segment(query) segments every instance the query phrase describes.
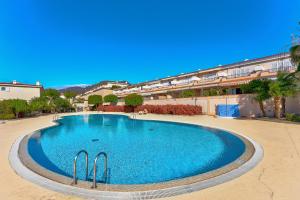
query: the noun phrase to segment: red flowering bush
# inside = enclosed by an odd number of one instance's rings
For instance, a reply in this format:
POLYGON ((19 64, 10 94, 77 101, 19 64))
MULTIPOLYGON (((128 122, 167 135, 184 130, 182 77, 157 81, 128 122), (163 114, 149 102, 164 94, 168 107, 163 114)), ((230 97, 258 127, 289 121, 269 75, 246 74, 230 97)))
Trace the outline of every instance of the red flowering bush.
MULTIPOLYGON (((137 106, 134 110, 134 112, 145 111, 146 109, 148 113, 161 114, 183 115, 198 115, 202 114, 202 110, 201 106, 185 105, 140 105, 142 106, 137 106)), ((98 106, 98 111, 109 112, 124 112, 128 113, 129 112, 133 112, 132 107, 128 106, 106 105, 108 106, 99 105, 101 106, 98 106)))
POLYGON ((103 106, 105 105, 99 105, 97 109, 98 111, 109 112, 122 112, 129 113, 134 111, 133 108, 134 107, 127 106, 113 105, 109 105, 103 106))
POLYGON ((135 111, 136 112, 147 110, 149 112, 147 113, 164 114, 183 115, 198 115, 202 114, 202 110, 201 106, 185 105, 141 105, 136 108, 135 111))
POLYGON ((125 112, 125 106, 110 105, 104 106, 105 105, 100 105, 97 110, 99 111, 108 112, 125 112))

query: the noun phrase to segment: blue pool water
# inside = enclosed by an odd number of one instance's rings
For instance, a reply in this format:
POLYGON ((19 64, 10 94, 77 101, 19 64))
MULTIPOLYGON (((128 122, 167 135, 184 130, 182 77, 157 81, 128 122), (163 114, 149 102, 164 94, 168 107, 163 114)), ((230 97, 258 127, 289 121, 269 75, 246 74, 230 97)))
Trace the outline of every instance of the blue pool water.
MULTIPOLYGON (((152 121, 133 120, 125 116, 117 115, 80 115, 76 116, 68 116, 59 120, 60 125, 41 130, 39 134, 29 139, 28 146, 28 151, 32 158, 43 167, 60 174, 70 177, 73 175, 73 159, 77 152, 84 149, 89 153, 89 178, 92 179, 92 172, 93 160, 97 153, 103 151, 107 153, 108 157, 108 177, 107 182, 110 184, 142 184, 162 182, 200 174, 219 168, 237 159, 245 150, 245 145, 241 139, 225 131, 197 126, 170 122, 152 121)), ((78 158, 78 178, 84 180, 85 178, 85 168, 84 153, 78 158)), ((98 181, 103 181, 103 157, 98 162, 98 181)))

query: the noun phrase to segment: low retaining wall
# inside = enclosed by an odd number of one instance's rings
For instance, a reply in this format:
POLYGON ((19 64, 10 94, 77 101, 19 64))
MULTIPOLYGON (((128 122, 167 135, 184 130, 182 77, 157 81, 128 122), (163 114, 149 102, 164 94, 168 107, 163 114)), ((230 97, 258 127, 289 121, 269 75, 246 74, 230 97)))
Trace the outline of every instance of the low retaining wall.
MULTIPOLYGON (((207 97, 183 98, 173 99, 149 100, 145 100, 144 104, 153 105, 165 105, 169 104, 174 105, 182 104, 187 105, 197 105, 202 107, 203 114, 214 115, 216 114, 216 105, 221 104, 239 104, 240 114, 243 117, 249 117, 260 116, 262 115, 259 107, 258 103, 254 100, 253 95, 245 94, 235 95, 213 96, 207 97)), ((295 97, 291 97, 287 98, 286 105, 286 113, 295 113, 300 114, 300 94, 295 97)), ((274 105, 271 99, 264 103, 265 105, 265 109, 267 116, 274 116, 274 105)), ((121 106, 124 103, 120 103, 121 106)))

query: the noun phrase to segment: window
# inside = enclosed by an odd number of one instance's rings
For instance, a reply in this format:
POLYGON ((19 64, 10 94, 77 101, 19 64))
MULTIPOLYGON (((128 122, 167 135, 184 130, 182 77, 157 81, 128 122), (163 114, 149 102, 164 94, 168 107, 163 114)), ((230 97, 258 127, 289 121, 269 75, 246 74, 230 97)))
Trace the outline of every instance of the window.
POLYGON ((0 91, 6 91, 6 87, 1 87, 1 90, 0 91))

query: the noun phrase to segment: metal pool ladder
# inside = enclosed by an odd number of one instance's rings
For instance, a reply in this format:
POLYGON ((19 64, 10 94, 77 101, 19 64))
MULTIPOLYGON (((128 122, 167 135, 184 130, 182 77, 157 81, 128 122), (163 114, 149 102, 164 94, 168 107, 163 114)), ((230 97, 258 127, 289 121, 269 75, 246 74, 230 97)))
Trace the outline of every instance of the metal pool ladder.
POLYGON ((137 119, 137 116, 136 118, 137 114, 136 113, 132 113, 131 118, 133 119, 137 119))
POLYGON ((53 117, 53 121, 55 121, 59 119, 59 115, 57 114, 56 113, 53 117))
POLYGON ((97 154, 94 160, 94 167, 93 172, 94 170, 93 179, 93 183, 92 188, 96 188, 97 186, 96 180, 97 170, 97 161, 100 156, 104 156, 104 166, 105 182, 107 178, 107 159, 108 161, 107 154, 105 152, 101 152, 97 154))
POLYGON ((77 159, 80 154, 83 153, 85 154, 86 172, 86 179, 85 177, 86 181, 88 177, 88 155, 87 151, 83 150, 79 151, 76 155, 74 159, 73 166, 73 184, 76 185, 77 183, 77 159))

